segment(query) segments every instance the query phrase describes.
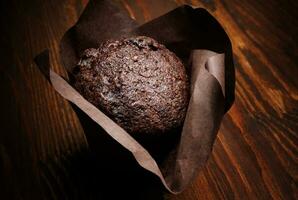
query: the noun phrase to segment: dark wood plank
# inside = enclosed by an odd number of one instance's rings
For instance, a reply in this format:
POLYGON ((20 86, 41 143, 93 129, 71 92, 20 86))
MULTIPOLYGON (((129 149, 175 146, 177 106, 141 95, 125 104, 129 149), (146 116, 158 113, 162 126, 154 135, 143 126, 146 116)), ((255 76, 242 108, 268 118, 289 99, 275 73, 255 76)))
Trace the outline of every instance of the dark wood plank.
MULTIPOLYGON (((1 26, 4 33, 1 36, 1 47, 4 43, 4 48, 1 49, 1 88, 4 93, 1 96, 1 133, 0 137, 2 173, 7 178, 3 180, 4 189, 0 189, 8 199, 20 198, 29 199, 42 199, 44 195, 42 187, 39 182, 45 178, 43 166, 47 166, 48 158, 53 160, 76 151, 86 145, 83 132, 73 112, 68 104, 55 93, 36 68, 33 63, 33 57, 42 50, 49 47, 57 51, 58 40, 71 24, 75 22, 78 17, 78 10, 82 10, 76 1, 51 1, 47 2, 35 1, 28 2, 22 1, 8 1, 1 8, 1 26), (10 185, 6 185, 6 181, 10 181, 10 185)), ((57 61, 57 54, 51 56, 57 61)), ((53 175, 56 180, 60 178, 53 175)))
MULTIPOLYGON (((298 43, 297 39, 298 31, 297 13, 298 5, 295 1, 258 1, 214 0, 163 0, 116 0, 119 6, 125 8, 130 15, 140 23, 144 23, 165 13, 178 6, 186 3, 205 8, 214 15, 226 30, 232 41, 236 68, 236 102, 224 119, 211 156, 207 164, 189 188, 179 195, 163 194, 161 198, 177 200, 212 199, 297 199, 298 158, 298 137, 297 133, 298 123, 298 61, 298 43)), ((0 199, 102 199, 98 186, 100 182, 85 136, 77 118, 68 103, 55 93, 33 64, 33 57, 45 48, 50 47, 53 51, 54 69, 62 74, 66 73, 59 67, 58 50, 59 40, 63 34, 77 19, 87 2, 78 0, 60 1, 56 0, 48 1, 33 0, 29 2, 13 0, 2 3, 0 8, 2 33, 0 37, 1 49, 0 71, 1 104, 0 161, 0 199)))

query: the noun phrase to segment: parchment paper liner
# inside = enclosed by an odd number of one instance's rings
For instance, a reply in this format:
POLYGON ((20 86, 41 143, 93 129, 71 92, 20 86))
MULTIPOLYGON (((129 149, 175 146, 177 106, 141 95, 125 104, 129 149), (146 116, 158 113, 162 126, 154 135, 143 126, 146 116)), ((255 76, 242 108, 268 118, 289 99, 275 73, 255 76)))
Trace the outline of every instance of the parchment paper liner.
POLYGON ((234 72, 231 45, 228 37, 217 21, 206 11, 200 8, 195 9, 189 6, 182 6, 166 14, 143 25, 139 26, 122 11, 110 1, 95 1, 91 0, 78 21, 72 28, 67 31, 60 43, 60 56, 66 70, 71 74, 71 70, 78 61, 78 56, 85 48, 96 47, 100 43, 109 39, 121 38, 134 35, 141 35, 150 36, 166 46, 180 57, 189 70, 191 77, 191 96, 178 147, 174 149, 160 167, 146 149, 142 146, 124 130, 94 106, 86 100, 64 79, 50 69, 49 51, 45 51, 35 58, 36 63, 58 93, 75 105, 95 122, 110 136, 121 145, 132 154, 140 166, 158 176, 167 190, 175 194, 181 192, 196 176, 199 170, 206 162, 210 153, 224 113, 230 108, 234 98, 234 72))

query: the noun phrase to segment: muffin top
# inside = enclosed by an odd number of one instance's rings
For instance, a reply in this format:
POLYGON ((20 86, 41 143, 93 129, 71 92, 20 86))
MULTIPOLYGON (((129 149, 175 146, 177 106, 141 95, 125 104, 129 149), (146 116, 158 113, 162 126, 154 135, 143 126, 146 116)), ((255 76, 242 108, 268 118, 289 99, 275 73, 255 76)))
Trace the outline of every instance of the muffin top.
POLYGON ((74 80, 74 87, 81 93, 84 98, 97 107, 123 128, 130 134, 163 134, 181 126, 184 120, 187 108, 189 97, 189 86, 186 71, 184 66, 178 57, 164 46, 151 38, 143 36, 138 36, 119 40, 111 40, 101 44, 98 48, 91 48, 84 51, 77 65, 73 70, 74 80))

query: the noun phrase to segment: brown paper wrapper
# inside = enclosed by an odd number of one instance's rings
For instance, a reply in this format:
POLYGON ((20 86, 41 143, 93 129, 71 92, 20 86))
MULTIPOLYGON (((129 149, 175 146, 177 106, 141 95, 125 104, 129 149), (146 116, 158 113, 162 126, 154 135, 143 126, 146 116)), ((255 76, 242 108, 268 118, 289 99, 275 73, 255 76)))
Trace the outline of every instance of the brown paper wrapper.
POLYGON ((140 143, 103 113, 85 99, 71 86, 69 82, 54 72, 50 68, 49 52, 45 51, 35 58, 36 63, 58 93, 73 104, 88 138, 88 142, 97 146, 98 154, 108 170, 112 165, 119 170, 123 169, 125 164, 127 168, 133 169, 134 162, 130 154, 141 167, 157 176, 168 191, 175 194, 181 192, 196 176, 199 170, 206 162, 210 153, 224 113, 231 107, 234 99, 234 71, 231 44, 227 35, 217 21, 205 9, 182 6, 160 17, 140 26, 110 1, 95 1, 91 0, 76 24, 66 32, 60 43, 60 57, 71 78, 71 71, 78 61, 79 56, 84 49, 98 46, 98 44, 109 39, 116 39, 136 35, 143 35, 151 37, 163 44, 181 58, 190 73, 191 81, 191 95, 187 112, 183 127, 179 135, 177 145, 160 161, 156 155, 152 156, 140 143))

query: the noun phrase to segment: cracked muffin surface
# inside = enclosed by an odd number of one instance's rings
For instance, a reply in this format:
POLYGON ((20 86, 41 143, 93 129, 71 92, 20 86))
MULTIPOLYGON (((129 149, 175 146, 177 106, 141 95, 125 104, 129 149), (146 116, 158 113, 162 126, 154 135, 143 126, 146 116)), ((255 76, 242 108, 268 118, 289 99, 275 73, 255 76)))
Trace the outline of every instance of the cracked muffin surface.
POLYGON ((84 98, 97 107, 123 128, 130 134, 161 134, 182 126, 184 120, 187 108, 189 97, 189 85, 185 67, 177 56, 169 50, 163 45, 151 38, 143 36, 138 36, 119 40, 111 40, 100 44, 98 48, 91 48, 84 51, 77 65, 73 70, 74 80, 74 87, 81 93, 84 98))

